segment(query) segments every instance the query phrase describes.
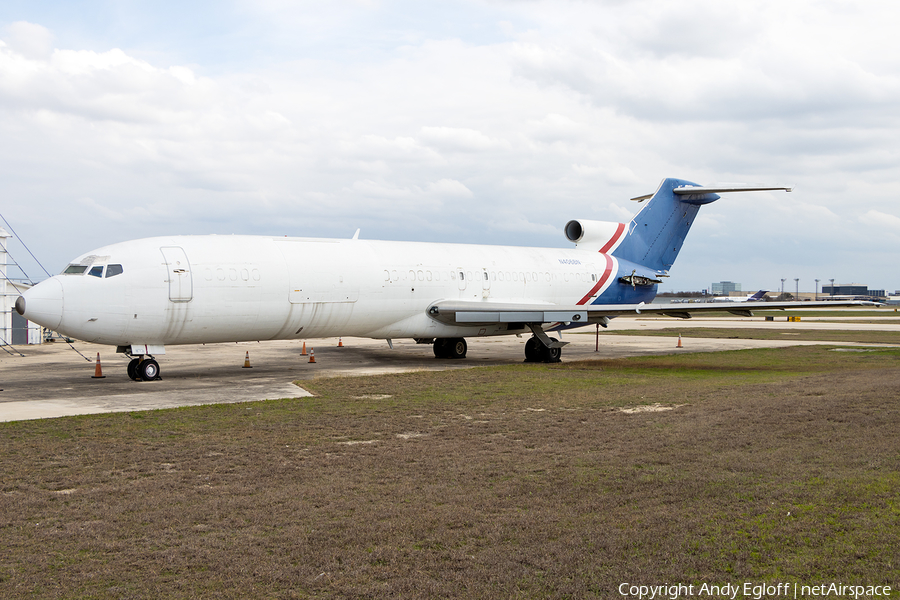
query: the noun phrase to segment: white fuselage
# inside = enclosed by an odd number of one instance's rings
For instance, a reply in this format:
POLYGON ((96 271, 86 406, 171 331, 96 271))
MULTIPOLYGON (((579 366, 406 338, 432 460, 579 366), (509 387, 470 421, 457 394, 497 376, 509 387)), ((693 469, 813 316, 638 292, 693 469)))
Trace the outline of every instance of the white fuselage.
POLYGON ((567 304, 590 302, 615 282, 618 264, 614 257, 587 250, 428 243, 248 236, 179 236, 143 239, 106 246, 78 258, 71 264, 87 266, 82 273, 56 275, 25 294, 27 318, 69 336, 86 341, 123 346, 135 344, 163 345, 348 336, 379 338, 441 338, 509 334, 508 325, 470 326, 449 325, 428 317, 427 308, 438 300, 567 304), (121 265, 121 273, 110 271, 109 265, 121 265))

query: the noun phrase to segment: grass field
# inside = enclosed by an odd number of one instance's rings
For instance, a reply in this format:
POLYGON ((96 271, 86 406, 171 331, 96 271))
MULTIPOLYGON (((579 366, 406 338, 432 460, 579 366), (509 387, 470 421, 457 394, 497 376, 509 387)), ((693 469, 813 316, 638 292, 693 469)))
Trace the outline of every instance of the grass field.
POLYGON ((900 584, 900 443, 900 348, 845 352, 818 346, 316 380, 304 383, 314 398, 0 424, 0 598, 369 598, 384 597, 617 598, 619 584, 752 582, 900 584))
MULTIPOLYGON (((636 329, 603 331, 600 335, 624 335, 676 337, 680 334, 685 337, 707 338, 742 339, 853 342, 869 344, 900 344, 900 332, 884 331, 833 330, 801 329, 797 328, 779 329, 765 327, 755 328, 727 328, 678 326, 661 329, 636 329)), ((589 335, 595 335, 592 331, 589 335)))
MULTIPOLYGON (((887 323, 896 323, 900 317, 900 311, 894 308, 886 307, 871 309, 821 309, 765 310, 764 305, 751 305, 736 303, 733 306, 735 310, 751 310, 754 316, 758 317, 771 316, 783 319, 787 316, 814 317, 818 319, 824 319, 833 318, 837 320, 851 318, 855 321, 866 320, 872 320, 887 323)), ((734 317, 727 313, 704 313, 702 319, 731 319, 734 317)), ((683 305, 689 308, 689 304, 683 305)), ((675 303, 674 307, 680 306, 675 303)))
MULTIPOLYGON (((850 322, 855 323, 880 324, 900 324, 900 311, 894 308, 884 307, 876 309, 833 309, 829 310, 825 309, 766 310, 759 306, 748 306, 744 304, 737 303, 733 305, 734 310, 750 310, 754 318, 772 317, 774 321, 786 321, 788 317, 799 317, 803 320, 811 319, 819 323, 828 323, 837 324, 850 322)), ((718 313, 695 313, 694 317, 706 320, 721 320, 725 321, 734 319, 734 315, 726 312, 718 313)))
POLYGON ((893 308, 884 307, 879 309, 857 310, 850 309, 836 310, 810 309, 792 310, 766 310, 752 309, 754 316, 772 316, 776 318, 789 316, 812 317, 819 319, 844 319, 851 318, 855 321, 872 320, 887 323, 896 322, 900 317, 900 313, 893 308))

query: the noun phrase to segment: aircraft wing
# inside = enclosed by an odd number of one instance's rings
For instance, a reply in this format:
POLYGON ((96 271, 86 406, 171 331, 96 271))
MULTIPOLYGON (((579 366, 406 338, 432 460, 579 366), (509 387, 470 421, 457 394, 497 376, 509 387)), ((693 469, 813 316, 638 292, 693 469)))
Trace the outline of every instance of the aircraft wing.
POLYGON ((802 301, 753 303, 749 307, 745 302, 739 305, 716 303, 654 304, 605 304, 569 305, 442 300, 434 303, 428 308, 428 314, 435 319, 448 324, 476 325, 481 324, 512 323, 536 324, 541 323, 599 323, 605 326, 610 317, 630 315, 660 315, 686 319, 691 318, 693 314, 729 313, 741 316, 752 316, 752 310, 782 310, 804 308, 830 308, 852 306, 879 306, 879 303, 864 301, 802 301))

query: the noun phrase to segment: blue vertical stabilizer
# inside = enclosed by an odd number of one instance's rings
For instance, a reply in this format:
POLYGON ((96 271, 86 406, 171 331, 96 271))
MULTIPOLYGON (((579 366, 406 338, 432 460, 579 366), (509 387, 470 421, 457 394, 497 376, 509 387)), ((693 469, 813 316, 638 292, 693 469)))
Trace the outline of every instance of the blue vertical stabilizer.
POLYGON ((636 215, 628 225, 628 231, 624 239, 612 253, 616 258, 624 260, 661 272, 667 272, 674 262, 698 211, 700 206, 717 200, 719 196, 714 193, 689 194, 684 192, 684 187, 701 187, 697 184, 676 178, 668 178, 663 180, 656 192, 636 215), (679 195, 674 192, 675 188, 681 188, 679 195))

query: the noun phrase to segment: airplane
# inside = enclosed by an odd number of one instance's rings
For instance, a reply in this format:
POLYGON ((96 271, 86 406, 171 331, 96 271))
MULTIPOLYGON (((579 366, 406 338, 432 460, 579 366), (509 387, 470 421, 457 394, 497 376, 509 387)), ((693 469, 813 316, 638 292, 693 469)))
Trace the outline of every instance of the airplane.
MULTIPOLYGON (((15 309, 27 319, 72 338, 112 346, 130 358, 126 373, 135 381, 160 379, 159 357, 168 345, 336 337, 363 337, 388 340, 406 338, 432 344, 436 358, 461 359, 467 355, 466 338, 531 333, 524 347, 526 362, 558 362, 565 343, 547 333, 596 323, 604 327, 618 315, 657 314, 689 319, 692 313, 727 312, 750 316, 749 308, 708 303, 680 305, 650 304, 676 258, 701 206, 719 199, 719 193, 770 190, 792 191, 790 187, 727 186, 707 187, 676 178, 664 179, 655 193, 632 199, 644 204, 628 224, 579 219, 567 221, 563 233, 576 246, 570 249, 364 240, 357 233, 349 239, 222 235, 156 237, 111 244, 77 257, 59 274, 39 283, 16 298, 15 309)), ((766 309, 842 305, 836 302, 770 302, 766 309)))
POLYGON ((716 303, 735 303, 752 302, 763 301, 768 290, 760 290, 754 294, 743 297, 734 297, 726 296, 714 298, 710 301, 716 303))

